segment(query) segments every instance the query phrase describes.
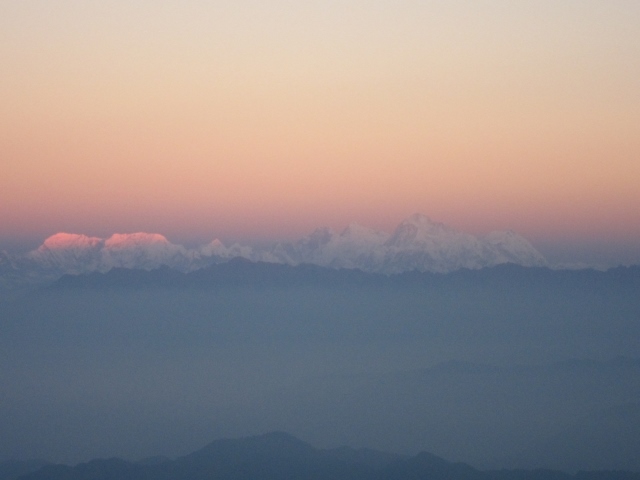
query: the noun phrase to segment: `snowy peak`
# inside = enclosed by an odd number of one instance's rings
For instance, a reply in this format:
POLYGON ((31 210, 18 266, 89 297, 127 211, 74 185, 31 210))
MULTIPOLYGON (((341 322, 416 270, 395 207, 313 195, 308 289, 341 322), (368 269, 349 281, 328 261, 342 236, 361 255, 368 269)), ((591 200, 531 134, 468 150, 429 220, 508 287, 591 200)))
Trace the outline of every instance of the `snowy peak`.
POLYGON ((104 243, 102 239, 95 237, 89 237, 85 235, 65 233, 58 233, 47 238, 38 249, 28 253, 25 258, 26 262, 40 268, 59 273, 71 273, 75 274, 93 271, 98 268, 100 251, 104 243))
POLYGON ((106 240, 103 251, 103 268, 108 269, 116 267, 129 268, 153 269, 165 265, 175 268, 185 269, 189 263, 190 257, 189 253, 183 246, 172 244, 163 235, 139 232, 130 234, 115 234, 106 240))
POLYGON ((466 233, 457 231, 422 214, 414 214, 399 224, 391 236, 385 232, 380 232, 355 224, 348 225, 339 235, 327 228, 317 229, 308 236, 291 244, 281 244, 257 258, 291 264, 310 263, 322 266, 338 268, 357 268, 369 272, 397 273, 414 270, 425 271, 447 272, 463 268, 475 269, 510 262, 526 265, 545 265, 544 259, 528 242, 512 232, 499 232, 491 234, 485 239, 466 233))
POLYGON ((381 270, 390 273, 397 273, 409 270, 447 272, 463 268, 475 269, 493 266, 504 263, 514 263, 526 266, 543 266, 547 263, 540 253, 525 239, 511 231, 501 232, 494 232, 482 237, 458 231, 420 214, 414 214, 400 224, 386 243, 385 263, 381 270))
POLYGON ((213 263, 216 263, 238 257, 246 258, 252 260, 262 260, 262 258, 255 258, 253 249, 249 246, 243 246, 236 243, 227 248, 219 239, 215 239, 209 243, 191 251, 193 259, 190 269, 195 269, 203 267, 213 263))
MULTIPOLYGON (((39 248, 22 257, 23 264, 33 271, 41 271, 50 276, 66 273, 104 272, 114 267, 150 269, 166 266, 184 271, 190 271, 241 256, 252 261, 263 261, 295 265, 307 263, 334 268, 356 268, 364 271, 391 274, 415 270, 422 271, 447 272, 463 268, 472 269, 487 267, 509 262, 525 266, 544 266, 547 262, 526 239, 511 231, 493 232, 481 237, 458 231, 421 214, 414 214, 400 223, 392 234, 375 230, 353 223, 338 233, 329 228, 319 228, 296 242, 285 242, 270 246, 254 247, 237 244, 227 247, 218 239, 195 249, 189 249, 172 243, 163 235, 152 233, 117 233, 106 239, 70 233, 59 233, 47 238, 39 248)), ((9 260, 0 258, 0 262, 5 270, 10 266, 9 260)))
POLYGON ((494 250, 500 257, 502 261, 498 263, 505 263, 507 262, 520 264, 524 266, 545 266, 547 263, 543 256, 523 237, 510 230, 506 231, 495 231, 486 235, 484 239, 494 250))
POLYGON ((517 243, 519 243, 530 247, 531 245, 528 241, 521 236, 511 230, 504 231, 495 231, 491 232, 484 237, 489 243, 496 245, 507 245, 517 243))
POLYGON ((353 244, 364 245, 368 244, 371 245, 381 245, 389 238, 389 234, 385 232, 379 232, 352 222, 341 232, 340 237, 345 241, 353 244))
POLYGON ((425 228, 429 228, 433 226, 442 226, 443 224, 436 222, 432 221, 430 217, 420 213, 414 213, 401 222, 399 226, 408 225, 413 225, 417 227, 425 228))
POLYGON ((163 235, 138 232, 139 233, 123 234, 113 234, 110 238, 105 241, 105 247, 108 249, 124 249, 156 245, 170 246, 173 245, 163 235))
POLYGON ((227 252, 227 249, 219 239, 215 239, 207 244, 202 246, 197 249, 197 255, 207 257, 216 255, 219 256, 225 256, 227 252))
POLYGON ((387 233, 377 231, 352 223, 339 234, 329 228, 318 228, 309 235, 294 243, 282 243, 267 251, 262 252, 254 257, 262 260, 296 265, 302 263, 309 263, 326 267, 341 268, 358 268, 370 270, 371 262, 370 256, 376 255, 376 250, 389 238, 387 233))
POLYGON ((57 233, 47 238, 39 248, 40 251, 47 250, 79 249, 91 249, 100 248, 100 247, 104 241, 102 239, 79 234, 61 233, 57 233))
POLYGON ((315 229, 309 236, 303 238, 299 243, 299 244, 309 248, 320 248, 325 245, 331 242, 331 241, 335 236, 335 232, 327 227, 315 229))
POLYGON ((447 238, 459 233, 441 223, 435 222, 425 215, 419 214, 414 214, 398 225, 394 232, 387 242, 388 246, 399 248, 421 248, 434 242, 434 240, 447 238))
POLYGON ((176 268, 181 268, 188 264, 190 260, 189 253, 184 247, 170 243, 162 234, 139 233, 115 234, 106 240, 100 238, 77 234, 65 233, 58 233, 47 238, 39 248, 27 254, 26 259, 33 268, 39 268, 57 274, 68 273, 75 274, 96 271, 106 271, 115 267, 151 269, 166 265, 176 268))
POLYGON ((400 223, 396 230, 401 230, 407 228, 423 233, 427 233, 436 234, 443 231, 454 231, 442 223, 433 221, 427 216, 419 213, 415 213, 400 223))

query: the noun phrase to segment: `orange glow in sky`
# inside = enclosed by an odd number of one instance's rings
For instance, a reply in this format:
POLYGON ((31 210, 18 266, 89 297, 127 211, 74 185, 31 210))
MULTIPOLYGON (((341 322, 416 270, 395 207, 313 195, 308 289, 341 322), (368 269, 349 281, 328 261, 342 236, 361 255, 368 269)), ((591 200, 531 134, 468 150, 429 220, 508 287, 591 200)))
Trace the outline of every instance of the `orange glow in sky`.
POLYGON ((532 239, 599 238, 640 245, 640 3, 628 0, 511 1, 507 0, 290 2, 154 0, 0 2, 0 239, 48 235, 62 230, 106 237, 116 231, 154 231, 179 241, 219 238, 278 238, 299 236, 322 224, 338 229, 353 221, 387 231, 416 211, 471 233, 510 228, 532 239))

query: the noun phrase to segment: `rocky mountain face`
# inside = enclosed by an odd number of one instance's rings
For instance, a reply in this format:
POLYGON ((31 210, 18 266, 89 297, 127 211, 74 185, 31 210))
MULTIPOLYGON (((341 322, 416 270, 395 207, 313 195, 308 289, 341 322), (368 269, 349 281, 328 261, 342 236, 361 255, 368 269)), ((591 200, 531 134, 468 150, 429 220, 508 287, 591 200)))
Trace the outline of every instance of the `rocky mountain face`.
POLYGON ((13 258, 6 254, 0 260, 1 271, 25 271, 31 276, 55 278, 63 274, 78 274, 92 272, 105 272, 113 268, 152 269, 165 266, 186 272, 238 257, 258 261, 296 265, 305 263, 334 268, 346 268, 388 274, 412 271, 448 272, 464 268, 475 269, 506 263, 512 263, 524 266, 546 266, 546 260, 527 240, 513 232, 494 232, 482 237, 458 231, 436 222, 423 215, 415 214, 405 220, 391 233, 377 231, 355 224, 338 233, 328 228, 322 228, 297 241, 262 247, 235 244, 227 247, 218 239, 192 250, 172 243, 162 235, 145 233, 115 234, 107 239, 67 233, 59 233, 47 238, 39 248, 22 256, 13 258))

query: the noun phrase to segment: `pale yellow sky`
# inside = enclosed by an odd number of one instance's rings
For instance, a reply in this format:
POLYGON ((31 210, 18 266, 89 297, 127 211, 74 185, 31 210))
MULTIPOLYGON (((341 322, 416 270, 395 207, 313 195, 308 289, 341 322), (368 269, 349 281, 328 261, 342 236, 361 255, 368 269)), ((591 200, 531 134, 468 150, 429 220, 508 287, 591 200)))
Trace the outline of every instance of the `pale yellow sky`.
POLYGON ((313 2, 273 1, 1 1, 0 13, 0 238, 43 235, 65 230, 102 235, 116 231, 151 230, 181 238, 298 236, 321 224, 341 228, 352 221, 387 230, 416 210, 458 228, 479 232, 510 227, 532 238, 607 238, 640 244, 640 1, 334 1, 313 2))

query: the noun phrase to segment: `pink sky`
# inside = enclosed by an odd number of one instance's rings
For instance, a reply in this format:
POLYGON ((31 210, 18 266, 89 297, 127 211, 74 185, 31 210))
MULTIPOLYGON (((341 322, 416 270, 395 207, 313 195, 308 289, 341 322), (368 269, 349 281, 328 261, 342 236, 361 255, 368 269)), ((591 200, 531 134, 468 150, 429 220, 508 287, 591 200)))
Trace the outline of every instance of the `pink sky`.
POLYGON ((612 244, 612 250, 640 245, 640 29, 640 3, 632 1, 488 1, 414 2, 405 1, 285 2, 125 1, 2 2, 0 11, 0 243, 43 238, 60 230, 108 237, 113 232, 154 231, 178 242, 230 239, 298 237, 323 224, 339 230, 352 221, 388 231, 412 212, 420 212, 454 227, 476 233, 510 228, 540 243, 612 244))

